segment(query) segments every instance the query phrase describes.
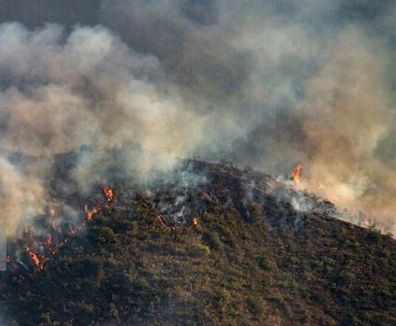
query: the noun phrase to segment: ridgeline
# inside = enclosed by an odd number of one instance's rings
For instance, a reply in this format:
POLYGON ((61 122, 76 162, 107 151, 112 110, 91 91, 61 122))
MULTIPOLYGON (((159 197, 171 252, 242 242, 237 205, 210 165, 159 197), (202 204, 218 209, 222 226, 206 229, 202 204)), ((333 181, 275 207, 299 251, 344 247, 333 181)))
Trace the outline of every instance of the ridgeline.
POLYGON ((185 165, 180 174, 171 180, 160 180, 144 188, 125 181, 113 184, 114 199, 94 215, 83 231, 71 238, 46 264, 42 271, 34 268, 4 273, 1 285, 2 312, 6 325, 280 325, 396 325, 396 241, 391 237, 332 218, 333 205, 329 202, 298 192, 266 175, 248 170, 242 171, 229 166, 190 160, 185 165), (292 195, 311 203, 309 211, 298 211, 290 200, 292 195))

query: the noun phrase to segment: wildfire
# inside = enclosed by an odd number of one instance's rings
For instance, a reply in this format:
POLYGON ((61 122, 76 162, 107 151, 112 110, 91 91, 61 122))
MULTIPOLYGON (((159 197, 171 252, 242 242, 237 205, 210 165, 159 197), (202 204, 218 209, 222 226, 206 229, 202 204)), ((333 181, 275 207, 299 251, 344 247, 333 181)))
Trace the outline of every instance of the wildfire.
POLYGON ((27 247, 25 249, 27 254, 28 254, 31 260, 35 266, 42 270, 43 269, 43 265, 38 256, 31 248, 27 247))
POLYGON ((86 223, 92 220, 96 214, 103 210, 109 209, 109 205, 114 199, 114 193, 112 189, 103 185, 102 190, 106 200, 97 198, 84 205, 84 216, 80 222, 76 223, 69 223, 57 224, 55 220, 62 217, 62 203, 54 198, 49 202, 46 211, 49 218, 46 222, 46 227, 48 228, 48 232, 44 234, 35 234, 33 230, 34 226, 26 226, 22 232, 24 245, 22 251, 26 254, 21 257, 17 250, 15 253, 15 258, 7 255, 7 266, 13 271, 18 273, 19 269, 32 271, 29 266, 33 265, 35 271, 44 270, 46 264, 50 259, 50 257, 56 254, 60 248, 69 242, 70 238, 77 235, 86 225, 86 223), (26 264, 28 260, 30 264, 26 264))
POLYGON ((157 215, 157 218, 161 225, 166 226, 167 226, 163 219, 160 215, 157 215))
POLYGON ((299 183, 301 180, 302 164, 298 163, 300 164, 297 164, 295 168, 293 169, 291 177, 292 177, 292 179, 295 183, 299 183))
POLYGON ((198 226, 199 225, 198 220, 198 218, 197 217, 193 217, 192 222, 192 226, 198 226))
MULTIPOLYGON (((93 216, 97 213, 101 211, 102 209, 106 207, 107 206, 102 204, 104 203, 99 203, 98 205, 94 206, 91 208, 89 208, 87 204, 84 206, 84 210, 86 215, 86 219, 89 221, 92 220, 93 216)), ((102 189, 104 194, 107 199, 107 202, 112 202, 114 198, 114 193, 112 189, 106 186, 103 186, 102 189)))
POLYGON ((106 186, 103 186, 102 191, 103 189, 103 192, 106 197, 108 202, 111 202, 113 200, 114 196, 113 190, 110 188, 106 186))
POLYGON ((84 208, 86 214, 86 218, 88 221, 92 220, 92 219, 94 215, 95 214, 99 212, 101 210, 97 207, 93 207, 90 209, 89 210, 88 205, 85 205, 84 208))

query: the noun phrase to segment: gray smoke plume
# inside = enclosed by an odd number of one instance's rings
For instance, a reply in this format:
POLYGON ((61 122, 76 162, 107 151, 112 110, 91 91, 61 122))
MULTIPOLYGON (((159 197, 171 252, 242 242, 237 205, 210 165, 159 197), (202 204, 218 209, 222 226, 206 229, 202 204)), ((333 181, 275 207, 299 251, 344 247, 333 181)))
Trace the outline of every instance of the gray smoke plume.
POLYGON ((2 206, 1 220, 7 224, 8 234, 14 234, 19 226, 43 211, 48 198, 48 184, 57 177, 54 173, 54 155, 72 151, 79 153, 78 164, 72 173, 80 191, 88 191, 93 184, 111 182, 114 175, 137 176, 142 182, 159 171, 171 171, 179 159, 197 154, 208 160, 231 159, 241 165, 247 164, 273 174, 288 174, 297 161, 303 164, 303 181, 299 186, 327 197, 342 207, 364 210, 390 225, 394 224, 395 165, 394 136, 394 73, 392 65, 396 32, 393 22, 396 8, 389 0, 375 6, 369 3, 306 0, 298 4, 292 1, 190 0, 145 1, 141 0, 89 1, 70 2, 70 6, 60 14, 59 8, 44 1, 29 1, 32 15, 26 15, 26 1, 15 1, 13 5, 1 0, 0 31, 0 151, 2 206), (23 164, 10 158, 10 153, 19 153, 31 159, 23 164))

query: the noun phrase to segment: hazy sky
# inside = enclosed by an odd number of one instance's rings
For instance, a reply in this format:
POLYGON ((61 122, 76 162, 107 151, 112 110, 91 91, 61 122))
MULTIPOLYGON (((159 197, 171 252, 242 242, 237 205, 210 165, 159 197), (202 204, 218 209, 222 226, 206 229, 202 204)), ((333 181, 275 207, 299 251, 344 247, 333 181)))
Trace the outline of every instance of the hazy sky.
POLYGON ((178 158, 197 154, 209 160, 231 159, 242 166, 247 164, 268 173, 287 175, 298 161, 303 164, 304 180, 302 187, 328 197, 342 207, 361 209, 393 225, 396 205, 394 104, 395 69, 392 64, 395 58, 396 8, 392 1, 306 1, 212 0, 132 0, 99 1, 89 0, 46 0, 12 1, 0 0, 0 165, 4 172, 0 177, 0 188, 4 194, 0 201, 11 234, 23 219, 28 219, 42 211, 47 199, 48 182, 55 178, 52 154, 78 150, 87 145, 92 151, 82 151, 73 176, 82 191, 96 183, 111 182, 110 169, 129 175, 139 175, 143 181, 155 171, 172 168, 178 158), (9 158, 10 151, 47 159, 23 167, 9 158), (124 153, 113 158, 113 152, 124 153))

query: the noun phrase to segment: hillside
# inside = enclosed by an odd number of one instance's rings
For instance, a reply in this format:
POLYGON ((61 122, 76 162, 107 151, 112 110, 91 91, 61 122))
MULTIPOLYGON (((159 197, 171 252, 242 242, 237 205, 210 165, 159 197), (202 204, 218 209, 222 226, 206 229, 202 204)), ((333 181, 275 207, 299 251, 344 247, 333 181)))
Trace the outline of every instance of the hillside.
MULTIPOLYGON (((56 252, 40 271, 38 267, 16 265, 15 269, 2 274, 1 295, 5 324, 32 325, 396 325, 396 241, 389 236, 334 219, 335 209, 331 203, 305 193, 298 193, 289 186, 263 174, 248 170, 242 171, 229 166, 189 160, 172 179, 163 178, 144 187, 123 179, 113 185, 114 197, 101 207, 86 224, 81 232, 69 237, 67 243, 56 252)), ((92 203, 103 195, 99 187, 86 201, 92 203)))

